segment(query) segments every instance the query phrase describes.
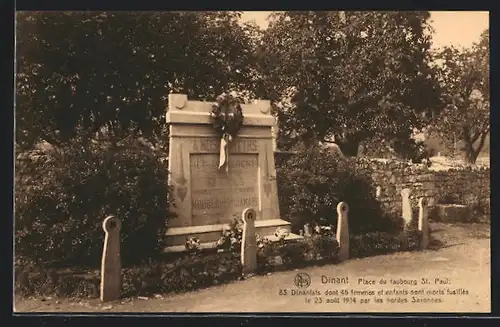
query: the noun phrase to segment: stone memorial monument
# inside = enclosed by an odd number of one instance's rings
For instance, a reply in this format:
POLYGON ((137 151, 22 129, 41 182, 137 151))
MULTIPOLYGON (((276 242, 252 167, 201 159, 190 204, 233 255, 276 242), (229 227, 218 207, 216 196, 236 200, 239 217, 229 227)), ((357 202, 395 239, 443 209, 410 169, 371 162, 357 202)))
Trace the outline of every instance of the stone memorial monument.
MULTIPOLYGON (((166 236, 167 251, 183 251, 186 237, 197 237, 201 243, 201 248, 213 247, 225 225, 229 224, 235 217, 241 217, 243 209, 250 208, 256 210, 255 227, 257 235, 265 237, 274 233, 277 228, 285 228, 290 230, 290 223, 280 218, 273 147, 273 138, 272 129, 275 124, 275 119, 271 114, 271 105, 269 100, 258 100, 251 104, 241 104, 243 119, 242 125, 235 137, 225 141, 216 133, 212 117, 213 103, 201 101, 189 101, 186 94, 169 94, 169 108, 166 117, 170 133, 169 164, 169 184, 173 186, 175 207, 170 208, 179 216, 169 222, 169 226, 166 236), (225 167, 220 169, 223 162, 225 167)), ((290 238, 299 237, 291 233, 290 238)))

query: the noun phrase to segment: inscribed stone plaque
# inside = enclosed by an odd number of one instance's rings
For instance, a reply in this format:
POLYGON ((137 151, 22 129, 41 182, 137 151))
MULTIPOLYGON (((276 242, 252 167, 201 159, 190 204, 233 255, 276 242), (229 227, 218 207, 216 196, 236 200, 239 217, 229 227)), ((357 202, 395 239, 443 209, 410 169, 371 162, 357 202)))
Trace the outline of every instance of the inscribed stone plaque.
POLYGON ((258 154, 229 154, 229 171, 218 170, 219 155, 215 153, 212 154, 190 154, 191 191, 192 219, 193 225, 198 225, 221 224, 230 222, 235 215, 239 217, 245 208, 254 208, 257 212, 259 207, 258 168, 258 154))

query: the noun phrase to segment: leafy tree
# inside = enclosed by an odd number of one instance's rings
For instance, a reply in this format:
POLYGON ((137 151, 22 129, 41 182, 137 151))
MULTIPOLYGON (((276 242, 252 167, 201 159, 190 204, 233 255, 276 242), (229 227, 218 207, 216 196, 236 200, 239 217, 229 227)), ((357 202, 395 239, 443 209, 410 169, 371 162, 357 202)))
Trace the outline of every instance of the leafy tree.
POLYGON ((436 116, 433 128, 449 144, 454 144, 456 140, 460 140, 463 157, 466 163, 475 163, 477 158, 483 147, 490 131, 490 96, 489 73, 489 29, 481 34, 479 42, 475 43, 470 49, 459 49, 452 47, 446 47, 436 54, 437 64, 439 72, 439 80, 443 87, 442 100, 445 107, 441 114, 436 116))
POLYGON ((240 12, 19 12, 17 16, 17 54, 16 141, 19 146, 26 148, 43 139, 55 144, 74 138, 77 125, 81 126, 91 135, 103 129, 120 138, 133 132, 141 134, 150 140, 167 139, 164 118, 169 92, 184 92, 192 99, 210 99, 224 91, 240 88, 251 90, 252 72, 249 63, 252 55, 252 28, 239 24, 240 12))
POLYGON ((257 50, 257 55, 260 60, 260 71, 263 81, 258 90, 261 96, 275 100, 280 124, 280 147, 287 148, 300 141, 310 144, 335 140, 345 155, 356 155, 360 142, 377 135, 387 138, 409 140, 413 129, 423 127, 423 115, 429 115, 437 100, 439 92, 431 69, 428 64, 431 58, 429 52, 431 38, 428 12, 319 12, 286 12, 273 14, 269 28, 265 31, 261 45, 257 50))

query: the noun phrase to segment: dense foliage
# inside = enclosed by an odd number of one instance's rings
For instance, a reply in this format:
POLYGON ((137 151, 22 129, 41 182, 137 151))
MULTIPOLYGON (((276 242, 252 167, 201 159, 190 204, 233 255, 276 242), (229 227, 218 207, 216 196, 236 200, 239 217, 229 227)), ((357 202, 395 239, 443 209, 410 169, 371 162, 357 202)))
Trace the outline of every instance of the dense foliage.
POLYGON ((359 258, 390 253, 400 251, 412 251, 419 250, 421 246, 421 232, 412 228, 411 230, 401 232, 396 234, 392 233, 379 232, 375 232, 357 235, 352 235, 350 239, 350 256, 359 258))
POLYGON ((398 12, 368 11, 361 12, 309 11, 305 12, 282 12, 274 14, 269 27, 264 33, 261 45, 257 50, 258 61, 265 92, 263 96, 276 101, 280 124, 280 147, 284 149, 297 142, 335 141, 345 155, 356 155, 360 142, 376 135, 389 139, 397 139, 401 142, 411 142, 410 136, 414 128, 422 128, 425 121, 424 115, 429 115, 436 106, 439 94, 433 70, 429 67, 431 38, 429 22, 429 12, 403 11, 398 12))
POLYGON ((400 220, 386 216, 375 198, 375 191, 368 178, 356 172, 355 167, 350 159, 341 157, 327 149, 314 148, 308 151, 301 152, 291 156, 277 169, 278 189, 280 196, 280 208, 282 216, 291 221, 293 230, 297 232, 305 223, 336 226, 337 218, 337 204, 342 201, 347 203, 349 207, 349 219, 351 232, 355 234, 378 231, 391 232, 399 230, 402 226, 400 220))
POLYGON ((173 92, 185 93, 192 99, 214 100, 223 91, 243 91, 249 98, 270 98, 280 119, 279 148, 286 149, 298 142, 314 143, 318 141, 336 142, 346 155, 356 155, 360 143, 375 136, 387 139, 396 151, 411 159, 419 155, 405 151, 416 148, 411 136, 412 131, 428 124, 428 118, 434 115, 439 123, 440 135, 462 141, 469 161, 474 161, 475 154, 484 146, 489 120, 489 38, 486 30, 472 50, 447 48, 433 57, 430 50, 432 31, 427 11, 386 12, 382 11, 278 12, 272 15, 269 29, 261 30, 254 24, 240 22, 241 12, 178 12, 19 12, 16 17, 16 144, 28 149, 42 139, 55 144, 75 137, 77 128, 82 127, 90 134, 103 130, 122 138, 132 130, 161 145, 167 141, 164 115, 168 93, 173 92), (433 60, 443 65, 429 65, 433 60))
POLYGON ((167 220, 172 216, 169 212, 169 195, 165 167, 156 154, 148 148, 132 142, 113 145, 101 141, 97 143, 77 138, 61 147, 35 151, 20 154, 16 162, 15 199, 16 203, 15 216, 15 251, 17 257, 33 261, 42 266, 79 264, 99 267, 101 258, 104 233, 102 226, 103 219, 109 215, 114 215, 122 221, 121 235, 122 257, 124 264, 142 261, 159 253, 165 234, 167 220))
POLYGON ((185 93, 192 99, 214 99, 218 94, 228 90, 252 90, 253 77, 251 61, 253 38, 255 26, 239 24, 239 13, 226 11, 212 12, 103 12, 88 11, 84 12, 17 12, 16 21, 17 78, 16 83, 16 142, 23 147, 29 147, 42 139, 54 144, 75 137, 77 127, 82 127, 90 134, 105 128, 110 133, 120 137, 128 136, 131 127, 156 143, 167 139, 164 118, 168 93, 185 93))

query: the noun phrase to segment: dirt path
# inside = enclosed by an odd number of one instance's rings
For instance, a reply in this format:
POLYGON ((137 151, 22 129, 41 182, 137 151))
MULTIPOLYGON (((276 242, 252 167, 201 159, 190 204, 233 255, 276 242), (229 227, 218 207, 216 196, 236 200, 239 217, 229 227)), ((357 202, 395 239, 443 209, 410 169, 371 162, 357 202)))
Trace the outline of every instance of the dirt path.
POLYGON ((340 264, 276 273, 266 276, 258 276, 242 281, 182 294, 149 299, 131 298, 112 303, 102 304, 97 300, 42 299, 16 299, 15 307, 17 312, 281 312, 490 312, 490 233, 488 225, 480 224, 452 225, 432 224, 433 235, 444 244, 438 248, 423 252, 403 253, 351 260, 340 264), (308 288, 298 288, 293 284, 297 273, 307 273, 312 280, 308 288), (322 276, 348 279, 348 284, 322 283, 322 276), (306 295, 296 295, 298 290, 310 293, 306 295), (391 284, 391 280, 408 284, 391 284), (423 278, 427 279, 428 284, 422 284, 423 278), (385 284, 381 284, 381 279, 387 280, 385 284))

